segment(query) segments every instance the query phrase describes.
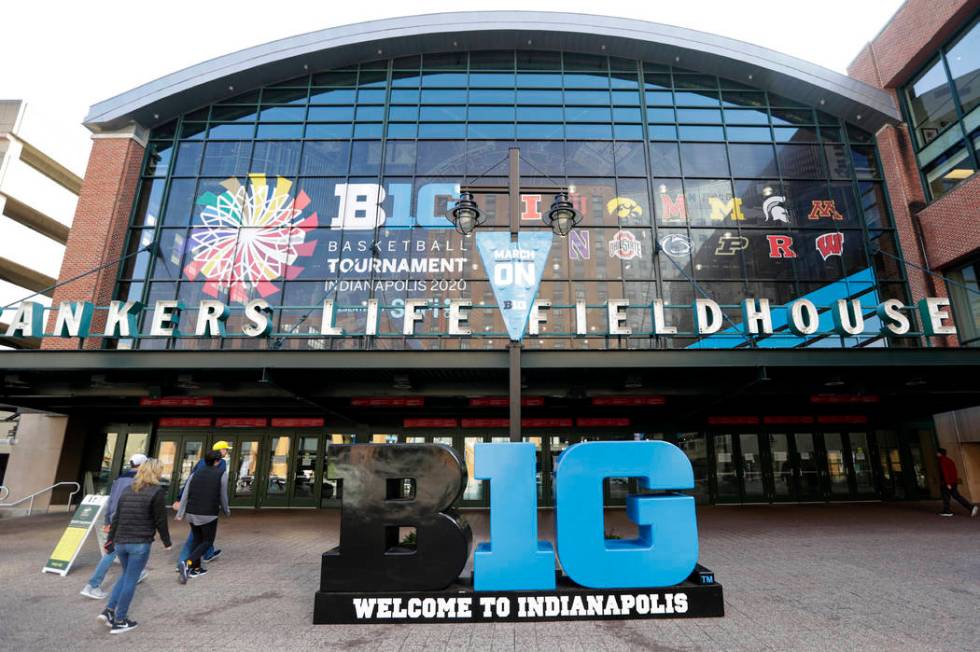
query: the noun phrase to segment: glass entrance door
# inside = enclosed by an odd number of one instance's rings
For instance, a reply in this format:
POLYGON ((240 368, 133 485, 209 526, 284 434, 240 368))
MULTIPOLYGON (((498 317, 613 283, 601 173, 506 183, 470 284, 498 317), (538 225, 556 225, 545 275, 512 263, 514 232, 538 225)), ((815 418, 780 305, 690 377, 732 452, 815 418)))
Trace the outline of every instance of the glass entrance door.
POLYGON ((156 455, 163 465, 163 473, 161 479, 161 483, 168 487, 168 503, 178 501, 181 489, 199 460, 204 457, 206 433, 188 433, 186 434, 161 435, 157 442, 156 455))
POLYGON ((736 459, 734 438, 733 434, 714 434, 713 438, 713 455, 715 463, 715 494, 717 502, 736 502, 740 501, 739 483, 736 465, 736 459))
POLYGON ((228 478, 229 500, 230 504, 235 507, 255 507, 257 502, 258 472, 262 438, 256 435, 245 434, 237 436, 224 436, 233 447, 228 462, 228 478))
POLYGON ((793 454, 796 464, 797 475, 798 501, 818 501, 823 500, 820 465, 818 461, 818 454, 812 433, 794 433, 793 440, 796 449, 793 454))
POLYGON ((871 460, 871 456, 868 441, 868 436, 866 432, 850 432, 847 436, 850 454, 849 458, 852 475, 854 479, 854 495, 858 498, 872 498, 876 496, 871 460))
POLYGON ((260 507, 285 507, 289 505, 290 481, 290 469, 292 445, 292 438, 285 434, 272 434, 265 438, 266 447, 261 460, 262 480, 258 495, 260 507))
POLYGON ((829 499, 845 499, 851 497, 851 491, 849 485, 844 438, 840 432, 825 432, 822 437, 824 448, 824 455, 826 466, 826 488, 829 499))
POLYGON ((795 471, 791 455, 789 434, 784 433, 770 433, 768 437, 770 450, 771 486, 771 494, 774 501, 796 500, 797 496, 795 471))
POLYGON ((304 434, 295 436, 295 446, 292 470, 292 493, 290 505, 296 507, 314 507, 317 503, 317 480, 321 471, 319 449, 322 438, 316 434, 304 434))
POLYGON ((741 485, 743 502, 760 502, 768 500, 764 479, 763 451, 760 445, 760 437, 754 433, 741 433, 739 437, 739 455, 741 463, 741 485))

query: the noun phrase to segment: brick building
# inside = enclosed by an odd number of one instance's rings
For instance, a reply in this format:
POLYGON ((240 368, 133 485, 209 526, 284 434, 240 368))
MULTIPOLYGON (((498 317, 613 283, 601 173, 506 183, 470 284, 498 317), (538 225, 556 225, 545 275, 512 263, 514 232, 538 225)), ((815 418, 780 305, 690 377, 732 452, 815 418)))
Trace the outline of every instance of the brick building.
MULTIPOLYGON (((101 491, 134 451, 158 456, 175 488, 213 440, 232 441, 233 503, 240 507, 337 507, 341 490, 331 468, 330 444, 350 442, 430 442, 454 446, 468 462, 477 442, 527 439, 538 449, 538 500, 551 505, 554 464, 566 446, 592 439, 664 439, 685 450, 694 470, 696 495, 702 503, 920 499, 939 495, 934 448, 970 413, 933 417, 980 404, 980 356, 962 309, 947 313, 956 293, 917 268, 942 264, 963 271, 970 213, 943 207, 977 192, 959 157, 932 159, 929 205, 915 166, 925 149, 911 146, 896 79, 919 68, 877 59, 872 43, 848 77, 757 46, 679 28, 614 18, 538 12, 472 12, 382 20, 301 35, 198 64, 93 106, 85 122, 95 139, 60 279, 53 310, 23 304, 9 316, 9 337, 42 336, 42 351, 3 354, 3 403, 44 413, 24 416, 11 466, 46 459, 37 479, 87 480, 101 491), (965 230, 946 245, 928 239, 940 221, 965 230)), ((924 40, 934 53, 973 19, 958 3, 924 40)), ((461 506, 486 506, 488 491, 471 466, 461 506)), ((606 503, 623 504, 636 479, 606 478, 606 503)), ((915 129, 946 143, 952 132, 918 121, 915 129)), ((973 123, 956 104, 957 129, 973 123)))
MULTIPOLYGON (((949 346, 980 347, 980 175, 975 174, 980 154, 980 28, 978 21, 980 3, 975 0, 912 1, 906 2, 848 67, 849 76, 888 92, 903 112, 903 123, 883 127, 876 135, 903 252, 906 260, 936 273, 909 269, 910 287, 914 295, 942 295, 951 297, 960 339, 949 337, 949 346)), ((950 451, 963 473, 966 492, 980 499, 980 407, 935 416, 939 442, 950 451)))

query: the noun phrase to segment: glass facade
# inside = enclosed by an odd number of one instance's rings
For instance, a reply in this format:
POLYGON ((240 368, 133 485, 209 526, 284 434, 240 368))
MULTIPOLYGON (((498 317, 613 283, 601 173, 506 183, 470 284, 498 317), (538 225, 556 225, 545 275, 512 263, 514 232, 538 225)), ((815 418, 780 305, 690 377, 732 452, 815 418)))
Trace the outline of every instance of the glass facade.
POLYGON ((980 20, 976 20, 938 52, 937 56, 904 89, 906 109, 918 151, 918 157, 929 199, 939 198, 963 180, 970 177, 978 168, 978 153, 980 149, 980 20))
POLYGON ((947 275, 948 281, 947 286, 948 294, 952 302, 953 312, 956 322, 959 341, 962 346, 980 347, 980 261, 974 261, 957 269, 949 271, 947 275))
MULTIPOLYGON (((565 52, 471 51, 382 60, 310 75, 254 90, 184 115, 153 130, 130 231, 129 252, 154 242, 156 246, 131 257, 121 272, 116 298, 141 300, 149 311, 159 298, 183 301, 180 331, 192 333, 199 300, 218 299, 231 306, 227 338, 175 339, 149 338, 150 319, 143 317, 140 337, 118 343, 133 348, 500 349, 509 339, 473 237, 459 235, 445 216, 462 184, 505 185, 508 147, 520 147, 522 182, 528 186, 566 186, 583 221, 566 240, 554 237, 538 296, 553 305, 542 335, 524 340, 527 348, 569 349, 782 347, 884 345, 872 307, 886 298, 908 299, 873 136, 813 107, 724 78, 633 60, 565 52), (742 297, 768 297, 776 307, 803 296, 820 306, 859 296, 867 316, 866 335, 852 338, 795 337, 785 332, 786 310, 775 309, 776 336, 752 340, 734 330, 742 297), (724 304, 731 328, 709 337, 695 338, 690 305, 699 296, 724 304), (260 296, 273 305, 273 335, 266 340, 241 337, 242 304, 260 296), (320 337, 322 301, 336 302, 336 325, 351 333, 365 333, 367 299, 381 303, 378 336, 320 337), (630 337, 605 336, 606 301, 629 298, 630 337), (471 338, 447 337, 447 300, 469 299, 471 338), (411 298, 430 302, 415 337, 402 337, 403 305, 411 298), (666 321, 680 330, 678 338, 653 337, 650 304, 659 297, 667 303, 666 321), (586 301, 592 336, 574 338, 576 301, 586 301)), ((477 194, 477 200, 488 219, 480 231, 507 230, 510 218, 505 194, 477 194)), ((528 192, 521 197, 521 229, 541 231, 552 196, 528 192)))

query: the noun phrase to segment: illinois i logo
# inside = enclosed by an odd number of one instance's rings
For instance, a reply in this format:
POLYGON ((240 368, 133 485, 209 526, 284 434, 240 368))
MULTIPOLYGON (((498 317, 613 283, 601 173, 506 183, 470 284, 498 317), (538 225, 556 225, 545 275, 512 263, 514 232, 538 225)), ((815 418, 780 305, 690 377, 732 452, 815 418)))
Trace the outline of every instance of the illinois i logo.
POLYGON ((811 205, 811 210, 808 216, 808 220, 818 220, 822 218, 829 218, 835 221, 844 221, 844 216, 838 211, 834 200, 812 200, 811 205))
POLYGON ((295 197, 291 195, 292 181, 276 176, 274 185, 269 184, 265 174, 249 174, 247 184, 243 184, 236 178, 229 178, 220 184, 227 190, 219 195, 209 192, 198 197, 197 204, 203 207, 199 215, 200 224, 192 229, 190 236, 190 262, 183 268, 187 279, 205 278, 203 293, 215 297, 227 289, 231 301, 244 302, 250 300, 250 290, 254 289, 262 298, 279 291, 273 281, 283 278, 295 278, 304 268, 295 264, 299 258, 312 255, 318 242, 306 240, 309 231, 319 226, 316 211, 304 216, 304 210, 310 205, 310 198, 302 190, 295 197))
POLYGON ((815 246, 825 262, 831 256, 842 256, 844 241, 844 234, 841 232, 834 232, 821 235, 816 239, 815 246))
POLYGON ((609 255, 624 260, 630 260, 642 254, 642 247, 641 243, 632 232, 626 231, 619 231, 611 239, 609 245, 609 255))

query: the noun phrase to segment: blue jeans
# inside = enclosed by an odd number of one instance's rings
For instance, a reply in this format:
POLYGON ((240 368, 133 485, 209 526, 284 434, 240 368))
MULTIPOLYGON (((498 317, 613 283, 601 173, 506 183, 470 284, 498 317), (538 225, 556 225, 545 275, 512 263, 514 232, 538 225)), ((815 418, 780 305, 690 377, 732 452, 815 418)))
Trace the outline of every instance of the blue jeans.
MULTIPOLYGON (((180 553, 179 560, 179 565, 186 565, 188 559, 189 559, 194 546, 193 535, 193 530, 191 530, 180 553)), ((206 560, 212 556, 215 550, 212 543, 207 549, 202 558, 206 560)))
POLYGON ((94 588, 100 587, 107 573, 111 567, 117 556, 115 551, 103 556, 90 579, 88 581, 88 585, 94 588))
POLYGON ((115 544, 115 551, 119 558, 123 569, 121 578, 116 582, 106 608, 114 610, 116 619, 121 620, 127 617, 129 607, 134 595, 140 574, 147 564, 150 551, 150 543, 135 543, 131 544, 115 544))

